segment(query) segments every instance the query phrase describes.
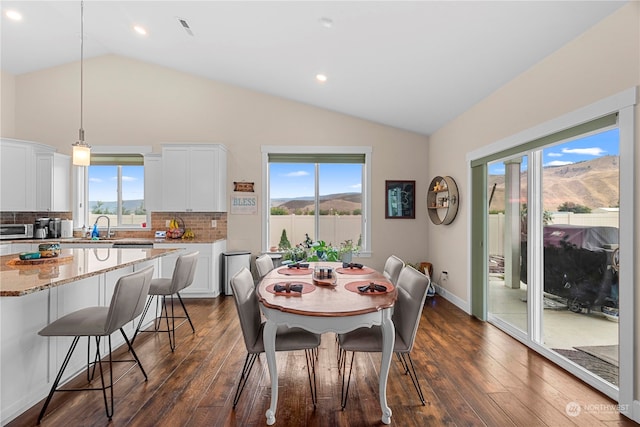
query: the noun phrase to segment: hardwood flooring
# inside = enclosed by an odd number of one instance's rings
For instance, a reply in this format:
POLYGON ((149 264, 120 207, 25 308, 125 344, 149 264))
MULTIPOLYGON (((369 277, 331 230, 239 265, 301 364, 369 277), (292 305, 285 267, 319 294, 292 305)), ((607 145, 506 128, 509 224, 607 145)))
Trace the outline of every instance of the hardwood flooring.
MULTIPOLYGON (((427 299, 412 355, 427 402, 422 407, 409 377, 404 375, 397 358, 392 359, 387 395, 393 412, 392 423, 397 426, 615 426, 637 425, 616 412, 614 402, 494 327, 469 316, 438 296, 427 299), (572 401, 579 405, 578 416, 568 416, 566 410, 572 401)), ((195 335, 185 323, 177 332, 177 349, 171 354, 165 334, 143 334, 136 339, 135 346, 149 378, 146 383, 137 367, 129 372, 115 386, 115 413, 111 423, 106 419, 101 392, 56 393, 41 426, 265 426, 265 414, 270 402, 270 383, 264 354, 256 363, 237 408, 232 410, 233 397, 246 352, 233 300, 230 296, 215 299, 185 300, 196 327, 195 335)), ((276 426, 358 426, 381 425, 377 381, 380 359, 378 354, 358 353, 348 403, 344 412, 340 408, 340 388, 334 336, 326 333, 322 338, 317 367, 318 406, 314 411, 308 387, 304 352, 277 353, 280 387, 276 426)), ((34 425, 44 402, 40 402, 8 425, 13 427, 34 425)))

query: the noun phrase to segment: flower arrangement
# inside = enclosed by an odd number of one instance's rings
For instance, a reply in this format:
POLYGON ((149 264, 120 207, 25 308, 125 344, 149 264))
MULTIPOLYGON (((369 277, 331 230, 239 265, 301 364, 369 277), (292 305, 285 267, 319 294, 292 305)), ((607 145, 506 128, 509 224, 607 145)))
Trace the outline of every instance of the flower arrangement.
POLYGON ((346 240, 341 243, 339 247, 335 247, 322 240, 313 242, 306 233, 305 241, 293 247, 286 249, 283 255, 283 259, 295 262, 304 260, 312 262, 322 261, 333 262, 341 261, 346 262, 351 262, 351 255, 359 251, 359 246, 353 244, 353 240, 346 240))

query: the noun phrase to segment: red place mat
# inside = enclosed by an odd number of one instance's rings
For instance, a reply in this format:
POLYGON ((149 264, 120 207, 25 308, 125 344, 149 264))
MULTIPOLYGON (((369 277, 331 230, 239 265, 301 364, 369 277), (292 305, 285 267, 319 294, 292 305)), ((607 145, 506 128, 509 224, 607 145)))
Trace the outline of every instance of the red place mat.
POLYGON ((276 272, 283 275, 304 275, 311 274, 314 270, 310 268, 292 268, 284 267, 286 268, 281 268, 276 272))
POLYGON ((363 280, 361 281, 356 281, 350 282, 345 285, 345 289, 349 290, 349 291, 363 295, 383 295, 390 292, 394 291, 394 286, 390 283, 385 281, 373 280, 363 280), (370 284, 371 283, 376 283, 374 284, 385 286, 388 290, 385 292, 368 292, 364 293, 359 291, 358 287, 370 284))
POLYGON ((359 275, 366 275, 371 274, 375 272, 375 270, 366 266, 362 268, 348 268, 340 267, 335 270, 338 273, 344 274, 359 275))
POLYGON ((297 282, 291 281, 293 282, 280 282, 271 284, 266 287, 266 291, 276 295, 287 296, 299 297, 303 294, 309 293, 314 291, 316 287, 313 284, 304 282, 297 282), (290 285, 295 284, 299 284, 303 285, 302 293, 294 292, 276 292, 273 288, 277 285, 285 285, 288 284, 290 285))

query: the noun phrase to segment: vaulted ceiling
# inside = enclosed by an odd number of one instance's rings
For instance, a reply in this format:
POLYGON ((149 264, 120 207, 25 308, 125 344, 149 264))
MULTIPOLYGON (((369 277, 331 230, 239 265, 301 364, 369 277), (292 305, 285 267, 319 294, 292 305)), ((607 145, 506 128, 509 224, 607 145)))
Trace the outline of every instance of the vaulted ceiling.
MULTIPOLYGON (((419 133, 430 134, 518 75, 561 47, 622 6, 625 1, 299 1, 101 1, 87 0, 84 4, 84 58, 114 54, 128 57, 419 133), (132 30, 135 24, 147 30, 146 37, 132 30), (326 75, 328 81, 321 83, 315 79, 318 73, 326 75)), ((80 60, 80 1, 2 1, 1 42, 1 70, 17 75, 80 60), (22 19, 14 22, 4 15, 9 10, 20 12, 22 19)))

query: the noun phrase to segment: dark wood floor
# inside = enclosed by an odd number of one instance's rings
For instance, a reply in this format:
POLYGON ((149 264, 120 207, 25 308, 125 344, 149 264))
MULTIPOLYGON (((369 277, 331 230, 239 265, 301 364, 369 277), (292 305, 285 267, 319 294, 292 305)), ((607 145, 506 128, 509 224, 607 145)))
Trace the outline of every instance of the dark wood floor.
MULTIPOLYGON (((615 403, 492 326, 470 317, 442 298, 428 298, 412 354, 427 401, 426 407, 420 404, 409 377, 402 374, 397 358, 393 360, 388 384, 388 402, 393 411, 392 423, 398 426, 480 425, 493 426, 628 426, 637 425, 614 411, 615 403), (571 402, 579 403, 581 410, 578 416, 567 416, 566 409, 571 402)), ((194 335, 186 324, 179 329, 176 353, 170 353, 166 335, 144 334, 136 340, 136 349, 149 376, 146 383, 138 370, 132 370, 115 386, 116 407, 111 426, 266 426, 264 414, 270 403, 270 383, 264 354, 256 364, 237 409, 232 409, 233 395, 245 355, 245 349, 232 297, 205 300, 188 300, 187 305, 196 326, 194 335)), ((323 336, 318 365, 318 404, 315 411, 310 400, 303 352, 278 353, 280 392, 276 426, 352 426, 381 425, 377 386, 379 354, 357 354, 355 376, 346 410, 340 410, 340 388, 333 334, 323 336)), ((97 392, 56 393, 41 426, 93 426, 108 425, 101 394, 97 392)), ((10 426, 33 426, 41 408, 42 401, 11 423, 10 426)))

